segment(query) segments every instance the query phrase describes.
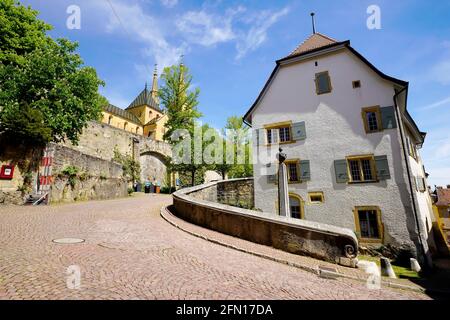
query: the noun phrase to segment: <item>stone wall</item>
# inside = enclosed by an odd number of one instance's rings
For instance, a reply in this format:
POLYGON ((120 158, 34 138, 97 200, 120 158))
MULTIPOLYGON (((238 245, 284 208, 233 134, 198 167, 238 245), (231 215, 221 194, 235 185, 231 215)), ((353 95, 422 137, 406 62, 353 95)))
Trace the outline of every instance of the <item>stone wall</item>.
POLYGON ((254 191, 253 193, 254 183, 252 178, 247 179, 243 179, 229 180, 225 183, 214 183, 210 187, 202 189, 192 194, 193 197, 197 199, 215 202, 222 204, 248 209, 254 209, 254 191))
POLYGON ((74 149, 82 153, 110 161, 114 156, 114 150, 116 147, 118 151, 123 154, 135 154, 132 152, 138 152, 138 145, 133 142, 135 138, 138 142, 145 137, 138 135, 98 122, 89 122, 87 127, 83 130, 83 134, 80 137, 78 145, 74 145, 68 141, 64 145, 72 149, 74 149))
POLYGON ((53 167, 54 184, 52 185, 50 203, 68 202, 88 200, 108 199, 126 196, 128 183, 123 177, 123 171, 121 165, 112 161, 108 161, 82 153, 78 151, 62 145, 54 144, 55 152, 53 167), (78 168, 77 176, 71 181, 63 172, 69 165, 78 168))
POLYGON ((84 180, 78 178, 74 186, 70 184, 68 177, 57 176, 52 187, 51 192, 50 203, 67 203, 79 201, 96 200, 102 200, 125 197, 127 196, 127 183, 124 179, 116 178, 109 178, 105 179, 100 177, 90 177, 84 180))
POLYGON ((226 202, 237 202, 244 199, 250 202, 253 189, 251 179, 241 179, 218 182, 214 182, 191 188, 183 189, 173 194, 175 215, 187 221, 223 233, 299 255, 306 255, 334 263, 355 267, 358 248, 358 241, 353 231, 320 223, 278 216, 274 214, 254 211, 231 206, 217 202, 218 198, 226 202))

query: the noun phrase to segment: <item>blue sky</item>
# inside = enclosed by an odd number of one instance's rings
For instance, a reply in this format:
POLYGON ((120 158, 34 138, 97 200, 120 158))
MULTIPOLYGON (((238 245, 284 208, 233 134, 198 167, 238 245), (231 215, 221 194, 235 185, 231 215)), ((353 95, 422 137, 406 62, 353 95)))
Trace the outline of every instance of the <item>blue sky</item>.
POLYGON ((158 63, 159 69, 177 62, 182 54, 193 75, 195 85, 201 89, 199 108, 204 115, 202 120, 219 128, 223 126, 228 116, 244 114, 257 96, 274 66, 274 61, 288 54, 311 33, 310 11, 316 12, 318 31, 339 40, 351 40, 352 46, 385 73, 410 82, 409 110, 422 131, 429 132, 421 153, 430 176, 430 184, 445 185, 450 183, 450 1, 429 1, 342 0, 338 1, 322 0, 284 1, 252 0, 246 1, 142 0, 110 0, 112 8, 108 0, 22 0, 41 12, 40 17, 56 27, 51 34, 56 37, 65 37, 80 43, 80 52, 86 64, 96 68, 100 76, 107 84, 102 93, 115 105, 125 108, 144 87, 146 81, 150 82, 154 63, 158 63), (66 27, 67 9, 71 5, 78 5, 81 10, 81 30, 70 30, 66 27), (368 5, 378 5, 381 10, 381 30, 369 30, 366 25, 368 5))

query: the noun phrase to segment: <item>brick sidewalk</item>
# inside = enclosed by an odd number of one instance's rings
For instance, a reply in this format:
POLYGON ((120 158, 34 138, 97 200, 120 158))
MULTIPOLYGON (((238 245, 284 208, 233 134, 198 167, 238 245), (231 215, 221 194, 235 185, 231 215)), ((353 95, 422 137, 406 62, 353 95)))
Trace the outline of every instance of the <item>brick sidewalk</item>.
POLYGON ((296 300, 313 299, 430 299, 426 295, 415 292, 386 288, 382 290, 370 290, 361 282, 340 278, 336 280, 323 279, 312 273, 290 266, 252 255, 206 241, 176 228, 160 217, 160 208, 171 204, 171 197, 162 195, 147 195, 108 201, 96 201, 66 205, 34 207, 0 207, 0 299, 182 299, 270 299, 292 299, 296 300), (81 287, 77 289, 68 289, 67 284, 68 277, 67 268, 73 265, 79 266, 81 271, 81 287), (71 237, 86 239, 84 243, 67 245, 52 243, 53 239, 71 237))
MULTIPOLYGON (((360 281, 366 283, 369 275, 360 269, 354 268, 350 268, 315 259, 310 257, 292 254, 287 252, 227 235, 192 224, 181 219, 175 216, 170 210, 174 208, 169 208, 161 209, 161 216, 167 221, 178 228, 200 238, 243 252, 255 255, 267 259, 288 265, 319 275, 321 269, 335 270, 337 276, 360 281)), ((404 289, 420 292, 425 292, 424 288, 406 279, 393 279, 383 278, 382 282, 382 286, 404 289)))

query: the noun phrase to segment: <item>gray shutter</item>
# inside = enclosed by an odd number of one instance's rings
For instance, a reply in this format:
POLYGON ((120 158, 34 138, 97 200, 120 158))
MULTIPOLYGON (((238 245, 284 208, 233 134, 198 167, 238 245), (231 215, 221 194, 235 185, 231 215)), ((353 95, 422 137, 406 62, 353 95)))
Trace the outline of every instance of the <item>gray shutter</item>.
POLYGON ((347 160, 343 159, 345 160, 335 160, 334 163, 336 178, 336 182, 339 183, 347 183, 349 180, 347 168, 347 160))
POLYGON ((292 126, 292 133, 293 137, 292 137, 294 141, 303 140, 307 139, 306 138, 306 126, 304 121, 302 122, 294 123, 292 126))
POLYGON ((382 122, 383 129, 390 129, 397 128, 396 118, 395 117, 395 110, 393 106, 388 106, 390 107, 384 107, 380 108, 381 112, 382 122))
POLYGON ((391 178, 389 166, 387 156, 377 156, 373 158, 375 158, 375 162, 378 180, 386 180, 391 178))
POLYGON ((426 190, 425 179, 421 177, 418 178, 419 186, 419 191, 421 192, 425 192, 426 190))
POLYGON ((276 174, 274 175, 268 175, 267 178, 267 183, 272 184, 277 183, 278 175, 276 174))
POLYGON ((310 161, 308 160, 303 160, 301 161, 300 162, 300 180, 303 181, 307 181, 311 180, 310 163, 310 161))
POLYGON ((419 191, 418 179, 419 178, 415 176, 414 179, 414 184, 416 191, 419 191))
POLYGON ((255 130, 256 134, 256 137, 257 145, 264 145, 265 143, 265 129, 257 129, 255 130))

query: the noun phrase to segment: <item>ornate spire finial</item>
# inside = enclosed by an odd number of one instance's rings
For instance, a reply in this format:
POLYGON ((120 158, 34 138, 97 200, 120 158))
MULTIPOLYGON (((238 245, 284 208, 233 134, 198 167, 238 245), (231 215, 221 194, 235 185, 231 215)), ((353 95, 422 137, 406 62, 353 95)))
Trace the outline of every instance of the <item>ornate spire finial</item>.
POLYGON ((151 94, 152 98, 156 101, 154 102, 158 102, 158 96, 157 98, 158 88, 158 79, 157 64, 155 64, 155 68, 154 69, 152 85, 151 94))
POLYGON ((315 17, 314 19, 315 13, 313 12, 311 13, 312 21, 313 34, 316 34, 315 21, 315 17))

